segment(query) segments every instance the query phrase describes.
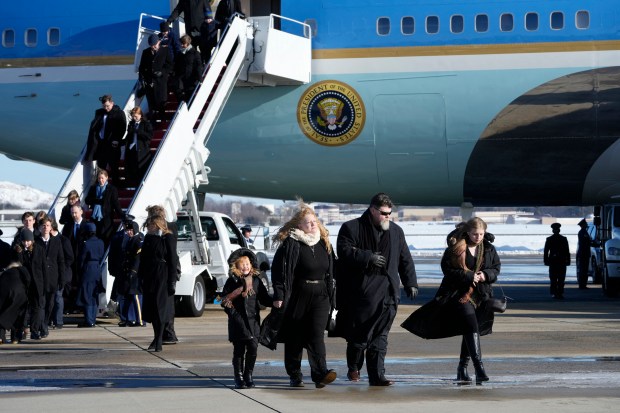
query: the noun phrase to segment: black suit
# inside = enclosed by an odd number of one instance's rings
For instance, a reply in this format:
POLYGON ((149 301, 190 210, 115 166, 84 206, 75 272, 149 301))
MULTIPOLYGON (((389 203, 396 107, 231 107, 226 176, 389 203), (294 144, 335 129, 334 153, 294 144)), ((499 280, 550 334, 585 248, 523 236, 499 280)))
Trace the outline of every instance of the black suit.
POLYGON ((106 249, 114 230, 114 213, 116 213, 119 218, 123 219, 125 215, 119 203, 118 194, 116 187, 108 182, 101 199, 96 198, 98 184, 91 187, 86 198, 86 202, 91 209, 94 209, 95 205, 101 205, 102 213, 102 218, 98 220, 91 216, 91 220, 96 224, 97 230, 97 237, 103 241, 106 249))
POLYGON ((45 266, 44 301, 44 309, 41 328, 41 335, 47 335, 50 317, 54 306, 56 293, 63 282, 65 270, 65 262, 62 242, 59 238, 50 236, 47 242, 41 237, 37 238, 35 242, 42 246, 45 253, 45 266))

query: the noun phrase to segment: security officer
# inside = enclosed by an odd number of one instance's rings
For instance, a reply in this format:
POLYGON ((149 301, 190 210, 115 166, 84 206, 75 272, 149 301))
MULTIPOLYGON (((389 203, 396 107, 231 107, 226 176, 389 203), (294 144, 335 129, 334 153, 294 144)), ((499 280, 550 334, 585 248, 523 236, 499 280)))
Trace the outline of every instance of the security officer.
POLYGON ((560 223, 553 223, 551 226, 553 235, 547 238, 544 247, 544 264, 549 267, 550 289, 551 297, 555 299, 563 299, 564 286, 567 266, 570 265, 570 253, 567 238, 559 234, 561 225, 560 223))

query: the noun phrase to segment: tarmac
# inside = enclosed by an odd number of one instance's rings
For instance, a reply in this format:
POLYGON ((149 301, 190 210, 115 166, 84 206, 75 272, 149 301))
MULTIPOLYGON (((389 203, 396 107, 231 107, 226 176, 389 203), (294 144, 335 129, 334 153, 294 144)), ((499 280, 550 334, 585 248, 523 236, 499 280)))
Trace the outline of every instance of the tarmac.
POLYGON ((75 412, 180 412, 201 411, 246 412, 315 412, 323 410, 337 413, 390 411, 449 412, 584 412, 617 411, 620 400, 620 299, 604 297, 598 285, 580 291, 575 284, 568 285, 564 300, 552 300, 546 284, 503 284, 504 293, 512 298, 506 313, 497 315, 493 334, 482 338, 483 359, 490 381, 480 385, 459 385, 454 381, 460 346, 460 337, 437 340, 423 340, 402 329, 399 325, 408 315, 433 296, 437 285, 423 285, 415 302, 403 298, 389 338, 385 375, 396 383, 389 387, 369 387, 365 370, 358 384, 346 380, 345 341, 339 338, 326 338, 328 367, 337 370, 338 380, 322 389, 316 389, 310 380, 308 364, 304 362, 305 388, 291 388, 284 370, 282 345, 274 352, 260 346, 254 375, 257 388, 234 390, 232 376, 232 346, 227 339, 227 318, 221 307, 210 304, 201 318, 177 318, 175 323, 180 342, 154 354, 146 350, 152 339, 151 327, 118 327, 116 318, 99 319, 96 328, 76 328, 80 316, 67 317, 64 329, 50 331, 50 336, 40 341, 26 340, 20 344, 0 344, 0 411, 75 412))

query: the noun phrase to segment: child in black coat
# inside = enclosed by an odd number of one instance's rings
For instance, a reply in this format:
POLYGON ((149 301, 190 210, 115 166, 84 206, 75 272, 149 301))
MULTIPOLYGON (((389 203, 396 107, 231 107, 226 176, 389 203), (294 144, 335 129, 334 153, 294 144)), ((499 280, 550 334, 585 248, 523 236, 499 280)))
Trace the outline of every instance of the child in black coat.
POLYGON ((232 252, 228 260, 230 268, 229 277, 224 286, 222 293, 223 297, 221 303, 228 316, 229 341, 233 344, 233 357, 232 362, 234 370, 235 389, 251 388, 255 386, 252 376, 257 354, 258 342, 260 334, 260 305, 271 307, 273 301, 266 288, 258 276, 260 272, 257 268, 257 261, 253 252, 245 247, 232 252))

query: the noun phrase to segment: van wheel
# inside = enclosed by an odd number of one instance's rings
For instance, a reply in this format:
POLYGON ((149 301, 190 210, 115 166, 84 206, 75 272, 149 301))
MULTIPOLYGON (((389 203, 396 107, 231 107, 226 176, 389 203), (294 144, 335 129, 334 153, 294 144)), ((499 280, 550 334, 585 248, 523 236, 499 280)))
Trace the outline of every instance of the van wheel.
POLYGON ((199 317, 203 314, 205 305, 206 289, 205 284, 203 279, 200 275, 196 277, 192 295, 190 296, 183 296, 181 300, 180 304, 182 304, 182 314, 192 317, 199 317))

